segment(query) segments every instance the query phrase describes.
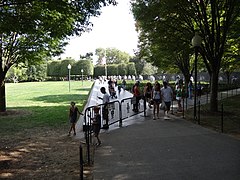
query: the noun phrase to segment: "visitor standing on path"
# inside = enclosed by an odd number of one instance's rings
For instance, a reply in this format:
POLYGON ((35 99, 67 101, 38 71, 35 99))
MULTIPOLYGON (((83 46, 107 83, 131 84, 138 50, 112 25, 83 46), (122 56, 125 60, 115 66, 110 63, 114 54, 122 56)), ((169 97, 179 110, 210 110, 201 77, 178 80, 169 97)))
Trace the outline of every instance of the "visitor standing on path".
POLYGON ((133 105, 133 110, 134 112, 138 112, 139 110, 139 102, 141 98, 141 95, 139 87, 140 83, 141 82, 137 81, 134 86, 133 89, 133 97, 135 100, 135 101, 133 105))
POLYGON ((100 90, 103 95, 103 98, 99 97, 98 98, 102 99, 103 103, 104 104, 102 109, 103 119, 105 120, 105 124, 103 125, 103 129, 107 129, 109 128, 109 124, 108 109, 108 105, 110 97, 106 91, 105 87, 101 87, 100 90))
POLYGON ((159 106, 161 102, 161 91, 160 84, 157 82, 156 82, 152 92, 152 98, 154 102, 153 115, 153 120, 157 119, 156 118, 156 113, 157 111, 157 116, 158 120, 160 118, 159 113, 159 106))
POLYGON ((101 114, 100 116, 99 111, 100 107, 99 106, 95 106, 93 110, 94 110, 94 118, 92 118, 92 125, 93 129, 94 137, 96 137, 96 138, 98 142, 97 144, 96 142, 96 146, 100 146, 101 144, 100 137, 99 139, 99 134, 101 127, 101 114))
POLYGON ((69 137, 73 129, 74 135, 76 135, 76 128, 75 128, 78 116, 78 114, 84 115, 78 110, 79 109, 75 106, 75 102, 71 102, 70 105, 71 105, 69 111, 69 120, 71 124, 71 125, 68 135, 69 137))
POLYGON ((153 88, 151 83, 149 82, 148 81, 144 87, 144 94, 143 94, 145 99, 148 104, 149 108, 152 108, 151 104, 152 100, 152 92, 153 88))
POLYGON ((182 112, 182 107, 181 103, 182 97, 182 90, 179 84, 176 89, 176 98, 178 105, 178 112, 182 112))
POLYGON ((169 118, 168 116, 168 112, 170 111, 171 102, 173 98, 173 92, 170 86, 168 86, 168 84, 165 80, 163 83, 163 87, 161 89, 162 100, 165 104, 164 112, 164 116, 165 114, 167 117, 164 117, 164 119, 168 119, 169 118))
POLYGON ((125 92, 126 89, 126 82, 125 77, 122 82, 122 87, 125 92))

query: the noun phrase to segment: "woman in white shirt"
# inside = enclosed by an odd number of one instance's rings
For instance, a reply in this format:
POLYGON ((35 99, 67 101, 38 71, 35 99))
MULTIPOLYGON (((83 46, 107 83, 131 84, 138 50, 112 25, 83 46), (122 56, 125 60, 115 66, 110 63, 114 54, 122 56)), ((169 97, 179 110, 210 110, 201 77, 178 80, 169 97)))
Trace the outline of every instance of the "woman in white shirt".
POLYGON ((166 114, 167 115, 170 109, 172 98, 173 100, 173 92, 170 86, 168 86, 167 82, 164 81, 163 83, 163 87, 161 89, 162 100, 165 104, 166 108, 164 110, 164 114, 166 114))
POLYGON ((157 111, 157 116, 158 120, 160 118, 159 115, 159 106, 161 102, 161 91, 160 84, 157 82, 156 82, 152 92, 152 98, 154 102, 153 113, 153 120, 157 119, 156 118, 156 113, 157 111))

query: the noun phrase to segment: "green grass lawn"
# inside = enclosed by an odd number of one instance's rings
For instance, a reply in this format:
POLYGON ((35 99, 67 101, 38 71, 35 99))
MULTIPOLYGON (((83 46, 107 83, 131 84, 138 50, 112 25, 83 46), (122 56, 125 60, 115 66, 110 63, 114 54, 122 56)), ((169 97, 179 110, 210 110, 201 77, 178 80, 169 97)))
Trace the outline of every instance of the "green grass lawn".
POLYGON ((75 101, 81 112, 88 98, 88 94, 91 89, 93 82, 85 81, 82 86, 82 81, 71 81, 69 93, 69 81, 59 81, 57 82, 37 82, 15 83, 17 84, 10 83, 6 84, 6 95, 7 111, 12 112, 12 115, 0 116, 0 132, 2 133, 11 131, 10 132, 22 130, 34 127, 41 127, 45 126, 52 127, 67 125, 68 121, 68 115, 69 105, 71 101, 75 101))

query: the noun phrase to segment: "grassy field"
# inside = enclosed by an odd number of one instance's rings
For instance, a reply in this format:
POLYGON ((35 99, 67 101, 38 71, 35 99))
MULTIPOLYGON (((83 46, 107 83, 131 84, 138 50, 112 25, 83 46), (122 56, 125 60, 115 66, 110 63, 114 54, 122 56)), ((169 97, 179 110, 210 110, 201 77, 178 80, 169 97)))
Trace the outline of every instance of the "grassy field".
POLYGON ((71 136, 67 136, 69 128, 68 112, 71 101, 75 101, 80 110, 82 110, 88 98, 88 94, 91 89, 93 82, 84 82, 83 87, 81 81, 71 81, 71 89, 69 93, 69 82, 67 81, 57 82, 34 82, 11 84, 6 84, 6 91, 7 109, 6 113, 0 113, 0 179, 75 179, 79 179, 79 139, 74 138, 71 136))
POLYGON ((12 83, 6 84, 6 92, 7 110, 10 115, 4 116, 0 116, 0 132, 12 132, 26 129, 34 127, 48 126, 59 126, 67 124, 68 120, 68 109, 70 101, 75 101, 81 112, 86 101, 93 82, 87 81, 84 82, 83 87, 81 81, 71 81, 69 93, 69 81, 60 81, 58 82, 36 82, 18 83, 14 84, 12 83))

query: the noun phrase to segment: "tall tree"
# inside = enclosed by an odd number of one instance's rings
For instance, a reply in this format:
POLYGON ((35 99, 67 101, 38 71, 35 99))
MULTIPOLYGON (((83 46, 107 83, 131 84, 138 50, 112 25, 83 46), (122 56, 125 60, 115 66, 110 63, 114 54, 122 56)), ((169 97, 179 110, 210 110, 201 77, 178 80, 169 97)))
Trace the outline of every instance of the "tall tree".
POLYGON ((138 54, 139 57, 151 62, 161 70, 165 72, 169 72, 174 69, 180 69, 185 78, 186 84, 188 83, 192 69, 189 56, 191 50, 189 46, 190 40, 192 37, 191 30, 195 30, 192 24, 188 25, 189 24, 183 22, 186 17, 180 17, 176 12, 180 11, 177 5, 175 5, 176 1, 171 0, 169 1, 157 1, 148 3, 141 1, 136 1, 132 2, 132 10, 135 18, 137 22, 136 25, 137 29, 140 31, 139 46, 140 51, 138 54))
POLYGON ((97 56, 97 60, 96 64, 98 65, 102 65, 106 63, 105 61, 104 63, 104 58, 107 58, 105 57, 106 55, 106 50, 103 48, 97 48, 95 51, 95 55, 97 56))
POLYGON ((33 64, 37 61, 43 60, 46 56, 58 55, 62 52, 68 37, 74 35, 80 35, 84 32, 90 30, 91 26, 90 17, 100 15, 100 8, 107 5, 117 3, 113 0, 78 0, 74 1, 62 0, 6 0, 0 2, 0 111, 6 111, 5 86, 5 80, 6 74, 10 67, 15 64, 28 62, 29 65, 33 64))
POLYGON ((106 51, 106 56, 107 64, 113 64, 128 63, 130 58, 130 55, 127 53, 119 50, 115 48, 107 48, 106 51))
POLYGON ((121 51, 115 48, 105 48, 107 49, 101 48, 97 48, 95 51, 95 55, 99 56, 98 57, 96 65, 102 65, 106 63, 109 64, 113 64, 128 63, 130 59, 130 55, 128 53, 124 52, 121 51))
MULTIPOLYGON (((189 43, 194 35, 195 31, 199 32, 203 39, 200 52, 205 65, 211 77, 211 111, 218 111, 217 95, 218 89, 218 77, 221 66, 222 58, 225 50, 225 46, 229 35, 233 31, 234 23, 239 24, 240 1, 236 0, 169 0, 155 1, 133 0, 132 5, 134 16, 137 21, 137 25, 143 33, 144 37, 143 39, 144 45, 150 46, 149 51, 153 61, 157 64, 167 65, 171 56, 173 60, 179 57, 187 57, 189 50, 189 43), (165 59, 167 63, 163 63, 165 59)), ((189 67, 188 63, 185 64, 189 67)), ((188 58, 183 58, 187 60, 188 58)))
POLYGON ((195 16, 192 16, 192 21, 196 24, 197 28, 202 35, 203 41, 201 49, 201 53, 202 57, 210 75, 211 83, 211 97, 210 102, 211 102, 210 106, 212 111, 218 111, 218 84, 219 72, 221 68, 221 64, 223 55, 226 50, 225 46, 228 39, 228 35, 231 34, 232 29, 235 23, 239 24, 240 2, 237 0, 212 0, 208 1, 207 0, 203 1, 190 1, 190 7, 188 13, 195 13, 195 16))
POLYGON ((81 59, 85 60, 83 59, 89 59, 93 60, 92 55, 93 57, 93 53, 91 52, 89 52, 84 55, 80 55, 80 59, 81 59))

